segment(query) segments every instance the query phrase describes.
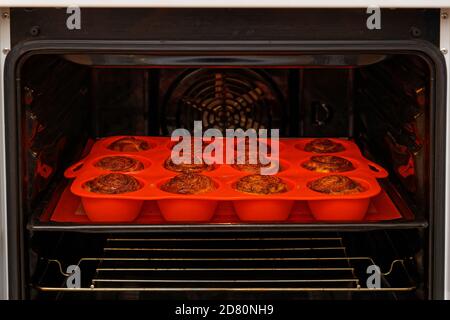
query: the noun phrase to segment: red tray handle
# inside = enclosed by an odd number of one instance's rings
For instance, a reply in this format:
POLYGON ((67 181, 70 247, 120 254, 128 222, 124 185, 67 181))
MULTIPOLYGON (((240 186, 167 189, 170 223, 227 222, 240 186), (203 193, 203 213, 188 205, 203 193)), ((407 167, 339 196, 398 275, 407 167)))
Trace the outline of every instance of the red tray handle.
POLYGON ((368 166, 369 170, 375 178, 384 178, 388 177, 388 172, 382 167, 377 164, 366 159, 366 162, 368 166))
POLYGON ((78 174, 80 170, 83 166, 84 164, 84 160, 81 160, 76 163, 72 165, 68 168, 65 170, 64 175, 65 177, 70 179, 75 178, 78 174))

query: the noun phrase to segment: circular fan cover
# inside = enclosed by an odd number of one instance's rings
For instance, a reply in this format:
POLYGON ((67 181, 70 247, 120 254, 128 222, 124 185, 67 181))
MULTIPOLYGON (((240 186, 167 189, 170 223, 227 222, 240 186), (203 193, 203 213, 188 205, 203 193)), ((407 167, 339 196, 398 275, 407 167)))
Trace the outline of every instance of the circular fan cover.
POLYGON ((203 129, 214 128, 221 130, 241 128, 245 130, 249 128, 259 129, 272 127, 279 128, 279 112, 282 105, 281 95, 270 80, 261 74, 249 69, 197 69, 179 77, 176 83, 168 93, 165 106, 167 129, 170 131, 176 128, 185 128, 192 131, 195 120, 202 121, 203 129))

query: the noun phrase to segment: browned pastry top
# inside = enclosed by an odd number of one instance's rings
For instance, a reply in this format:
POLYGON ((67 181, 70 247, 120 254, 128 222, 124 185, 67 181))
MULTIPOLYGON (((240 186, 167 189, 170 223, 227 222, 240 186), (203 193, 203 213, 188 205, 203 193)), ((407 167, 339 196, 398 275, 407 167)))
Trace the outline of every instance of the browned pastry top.
POLYGON ((118 173, 112 173, 108 174, 101 175, 92 180, 85 183, 84 186, 88 191, 96 193, 109 194, 118 194, 135 191, 141 188, 141 186, 137 179, 132 176, 124 174, 118 173))
POLYGON ((172 178, 161 186, 161 190, 172 193, 181 194, 197 194, 209 192, 215 190, 215 185, 211 178, 203 175, 192 173, 186 173, 179 175, 172 178))
MULTIPOLYGON (((199 164, 194 163, 197 156, 191 155, 191 163, 189 164, 182 163, 180 164, 176 164, 172 161, 171 157, 167 158, 164 164, 165 168, 171 171, 177 172, 192 173, 199 173, 205 171, 210 171, 214 169, 216 167, 213 165, 209 165, 203 162, 203 161, 199 164)), ((199 156, 198 158, 202 159, 199 156)))
MULTIPOLYGON (((235 153, 236 158, 238 155, 237 153, 240 149, 243 144, 244 144, 244 148, 247 158, 250 153, 250 138, 246 137, 245 138, 244 140, 240 139, 235 139, 234 142, 234 150, 236 154, 235 153)), ((256 148, 256 152, 258 155, 258 151, 263 143, 264 142, 261 142, 257 139, 255 139, 254 144, 256 148)), ((266 144, 266 150, 267 154, 271 154, 271 146, 266 144)))
POLYGON ((110 157, 105 157, 96 162, 93 166, 106 170, 114 171, 131 172, 138 171, 143 169, 143 165, 142 162, 132 158, 124 156, 108 156, 110 157))
POLYGON ((257 194, 270 194, 283 193, 288 191, 287 185, 278 177, 271 175, 263 175, 255 174, 246 176, 238 180, 234 186, 237 191, 248 193, 257 194))
POLYGON ((261 173, 261 168, 266 168, 270 167, 271 164, 270 163, 266 164, 261 164, 258 160, 258 163, 256 164, 244 163, 246 164, 236 164, 230 165, 234 168, 238 170, 250 173, 258 174, 261 173))
POLYGON ((135 152, 144 151, 150 149, 149 145, 146 141, 134 138, 135 137, 125 137, 115 141, 108 146, 108 149, 116 151, 127 152, 135 152))
POLYGON ((305 151, 309 152, 322 153, 333 153, 343 151, 345 150, 344 146, 340 143, 337 143, 329 139, 323 138, 319 138, 321 139, 315 139, 312 141, 306 144, 305 149, 305 151))
POLYGON ((366 190, 357 182, 345 176, 339 175, 329 175, 331 176, 326 176, 313 181, 308 184, 309 188, 315 191, 328 194, 341 194, 339 195, 348 194, 352 194, 362 192, 366 190))
POLYGON ((312 156, 309 160, 302 164, 302 167, 312 171, 327 173, 330 172, 341 172, 350 171, 355 169, 351 161, 344 158, 339 157, 330 155, 323 155, 321 156, 312 156))
MULTIPOLYGON (((201 150, 196 150, 195 147, 195 143, 197 140, 193 138, 191 140, 190 146, 190 150, 182 150, 184 151, 179 153, 183 156, 183 152, 186 151, 190 154, 195 154, 203 152, 203 151, 207 145, 208 146, 211 142, 206 142, 208 141, 201 140, 201 150)), ((180 138, 178 142, 175 141, 171 146, 171 150, 172 149, 183 140, 181 139, 180 138)))
MULTIPOLYGON (((254 151, 250 149, 250 142, 247 136, 244 141, 235 141, 234 149, 235 155, 235 164, 230 165, 234 168, 238 170, 250 173, 258 174, 261 172, 261 168, 266 168, 270 167, 271 163, 262 164, 259 158, 258 149, 259 148, 258 141, 256 141, 256 150, 255 155, 256 163, 250 163, 250 151, 254 151), (244 150, 244 154, 239 154, 238 146, 243 145, 241 144, 245 143, 244 150), (243 163, 238 165, 238 161, 243 163)), ((267 152, 270 153, 270 146, 267 146, 267 152)))
POLYGON ((261 173, 261 169, 263 168, 267 168, 271 166, 270 162, 266 164, 262 164, 259 158, 260 157, 256 157, 256 163, 250 163, 250 157, 248 153, 247 152, 245 158, 243 162, 243 164, 238 164, 238 158, 234 159, 236 163, 231 165, 234 168, 238 170, 250 173, 259 174, 261 173))

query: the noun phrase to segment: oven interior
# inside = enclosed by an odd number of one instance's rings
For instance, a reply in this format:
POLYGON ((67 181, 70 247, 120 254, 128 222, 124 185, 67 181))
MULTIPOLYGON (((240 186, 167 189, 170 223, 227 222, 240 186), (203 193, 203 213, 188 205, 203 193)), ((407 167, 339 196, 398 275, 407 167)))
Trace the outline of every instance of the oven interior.
MULTIPOLYGON (((20 145, 20 193, 24 227, 23 283, 25 296, 38 299, 124 298, 129 299, 170 297, 199 298, 240 298, 269 297, 308 299, 374 299, 427 299, 431 293, 431 265, 433 207, 430 203, 433 194, 434 156, 433 152, 434 90, 434 70, 427 59, 415 53, 299 54, 300 63, 254 65, 211 58, 184 57, 185 65, 161 58, 157 65, 153 56, 97 53, 39 54, 25 59, 16 75, 20 145), (191 230, 189 226, 157 229, 109 226, 88 229, 83 226, 52 223, 42 217, 52 209, 67 181, 62 174, 69 165, 79 160, 90 140, 113 135, 138 135, 167 136, 176 128, 192 129, 193 120, 201 120, 205 128, 280 128, 280 137, 343 137, 355 140, 365 156, 386 168, 390 176, 380 182, 402 215, 400 219, 373 224, 318 224, 290 229, 276 224, 243 228, 239 223, 224 230, 209 224, 191 230), (66 266, 79 264, 82 271, 81 289, 66 290, 66 266), (383 290, 367 290, 368 267, 374 263, 380 267, 383 290), (223 90, 232 102, 223 104, 223 90)), ((274 61, 287 60, 280 55, 274 61)))

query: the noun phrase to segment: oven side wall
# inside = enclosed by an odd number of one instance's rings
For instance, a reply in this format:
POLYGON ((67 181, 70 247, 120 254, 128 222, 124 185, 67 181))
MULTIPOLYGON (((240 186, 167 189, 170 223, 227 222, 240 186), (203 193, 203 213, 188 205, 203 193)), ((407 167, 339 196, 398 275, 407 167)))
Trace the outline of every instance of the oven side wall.
POLYGON ((4 76, 4 67, 6 55, 10 46, 10 31, 9 8, 0 8, 0 72, 0 299, 3 300, 8 299, 8 263, 7 259, 8 255, 7 248, 7 228, 6 189, 6 180, 5 147, 4 106, 4 76))

